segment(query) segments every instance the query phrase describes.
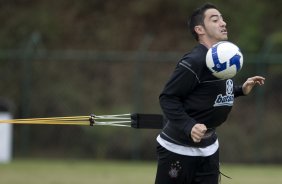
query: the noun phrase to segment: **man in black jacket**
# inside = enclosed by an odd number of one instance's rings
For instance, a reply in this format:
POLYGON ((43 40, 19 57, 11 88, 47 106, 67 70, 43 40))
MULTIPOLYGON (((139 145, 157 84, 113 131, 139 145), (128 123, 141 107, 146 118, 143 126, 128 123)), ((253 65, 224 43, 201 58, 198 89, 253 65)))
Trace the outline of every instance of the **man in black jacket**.
POLYGON ((250 78, 241 86, 235 86, 232 79, 225 80, 214 77, 205 64, 205 60, 208 49, 218 42, 228 40, 226 24, 216 6, 209 4, 204 4, 203 6, 194 11, 189 21, 189 27, 192 34, 199 43, 188 53, 183 56, 178 63, 174 72, 166 84, 160 96, 160 104, 166 120, 166 124, 159 136, 157 138, 158 145, 157 149, 158 155, 158 165, 155 184, 217 184, 219 173, 219 145, 215 129, 225 121, 232 107, 235 96, 236 97, 249 94, 252 89, 256 84, 263 85, 265 79, 260 76, 255 76, 250 78), (229 99, 223 103, 219 98, 229 99))

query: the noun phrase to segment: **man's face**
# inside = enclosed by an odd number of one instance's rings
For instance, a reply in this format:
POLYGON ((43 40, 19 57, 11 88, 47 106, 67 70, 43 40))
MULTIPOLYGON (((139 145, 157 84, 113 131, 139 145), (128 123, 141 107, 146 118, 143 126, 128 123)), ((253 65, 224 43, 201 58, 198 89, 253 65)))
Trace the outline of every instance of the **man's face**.
POLYGON ((223 41, 228 39, 228 35, 225 21, 224 21, 222 16, 218 10, 214 9, 210 9, 206 10, 204 18, 204 29, 207 37, 205 37, 211 41, 211 42, 216 43, 220 41, 223 41))

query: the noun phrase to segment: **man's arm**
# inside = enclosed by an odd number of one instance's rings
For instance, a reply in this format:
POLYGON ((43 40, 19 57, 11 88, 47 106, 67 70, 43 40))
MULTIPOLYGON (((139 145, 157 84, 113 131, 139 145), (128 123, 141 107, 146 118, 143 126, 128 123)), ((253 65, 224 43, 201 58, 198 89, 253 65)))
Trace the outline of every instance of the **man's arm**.
POLYGON ((255 85, 260 85, 260 86, 264 84, 265 78, 260 76, 256 76, 248 78, 242 86, 243 93, 244 95, 248 95, 252 90, 255 85))
POLYGON ((176 129, 181 132, 182 130, 186 135, 190 136, 191 131, 192 127, 196 124, 196 121, 187 114, 184 107, 183 102, 186 97, 194 88, 198 81, 195 75, 191 70, 179 65, 178 65, 176 69, 167 83, 163 91, 160 96, 159 101, 160 99, 160 105, 165 116, 170 122, 172 127, 176 129))

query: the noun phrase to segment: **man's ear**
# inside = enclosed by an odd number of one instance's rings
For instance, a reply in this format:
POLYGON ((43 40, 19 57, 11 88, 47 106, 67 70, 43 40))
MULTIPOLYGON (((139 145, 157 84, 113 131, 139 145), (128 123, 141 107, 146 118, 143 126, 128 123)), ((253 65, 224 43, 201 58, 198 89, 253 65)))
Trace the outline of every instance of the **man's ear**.
POLYGON ((205 30, 203 26, 201 25, 196 26, 194 28, 195 32, 199 35, 201 35, 205 33, 205 30))

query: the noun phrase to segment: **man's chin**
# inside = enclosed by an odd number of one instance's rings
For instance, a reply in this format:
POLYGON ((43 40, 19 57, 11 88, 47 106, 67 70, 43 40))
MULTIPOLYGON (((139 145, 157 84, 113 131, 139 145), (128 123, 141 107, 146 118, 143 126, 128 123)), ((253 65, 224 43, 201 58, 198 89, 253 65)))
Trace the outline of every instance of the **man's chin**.
POLYGON ((222 41, 227 41, 228 40, 228 36, 226 35, 227 36, 223 36, 222 41))

